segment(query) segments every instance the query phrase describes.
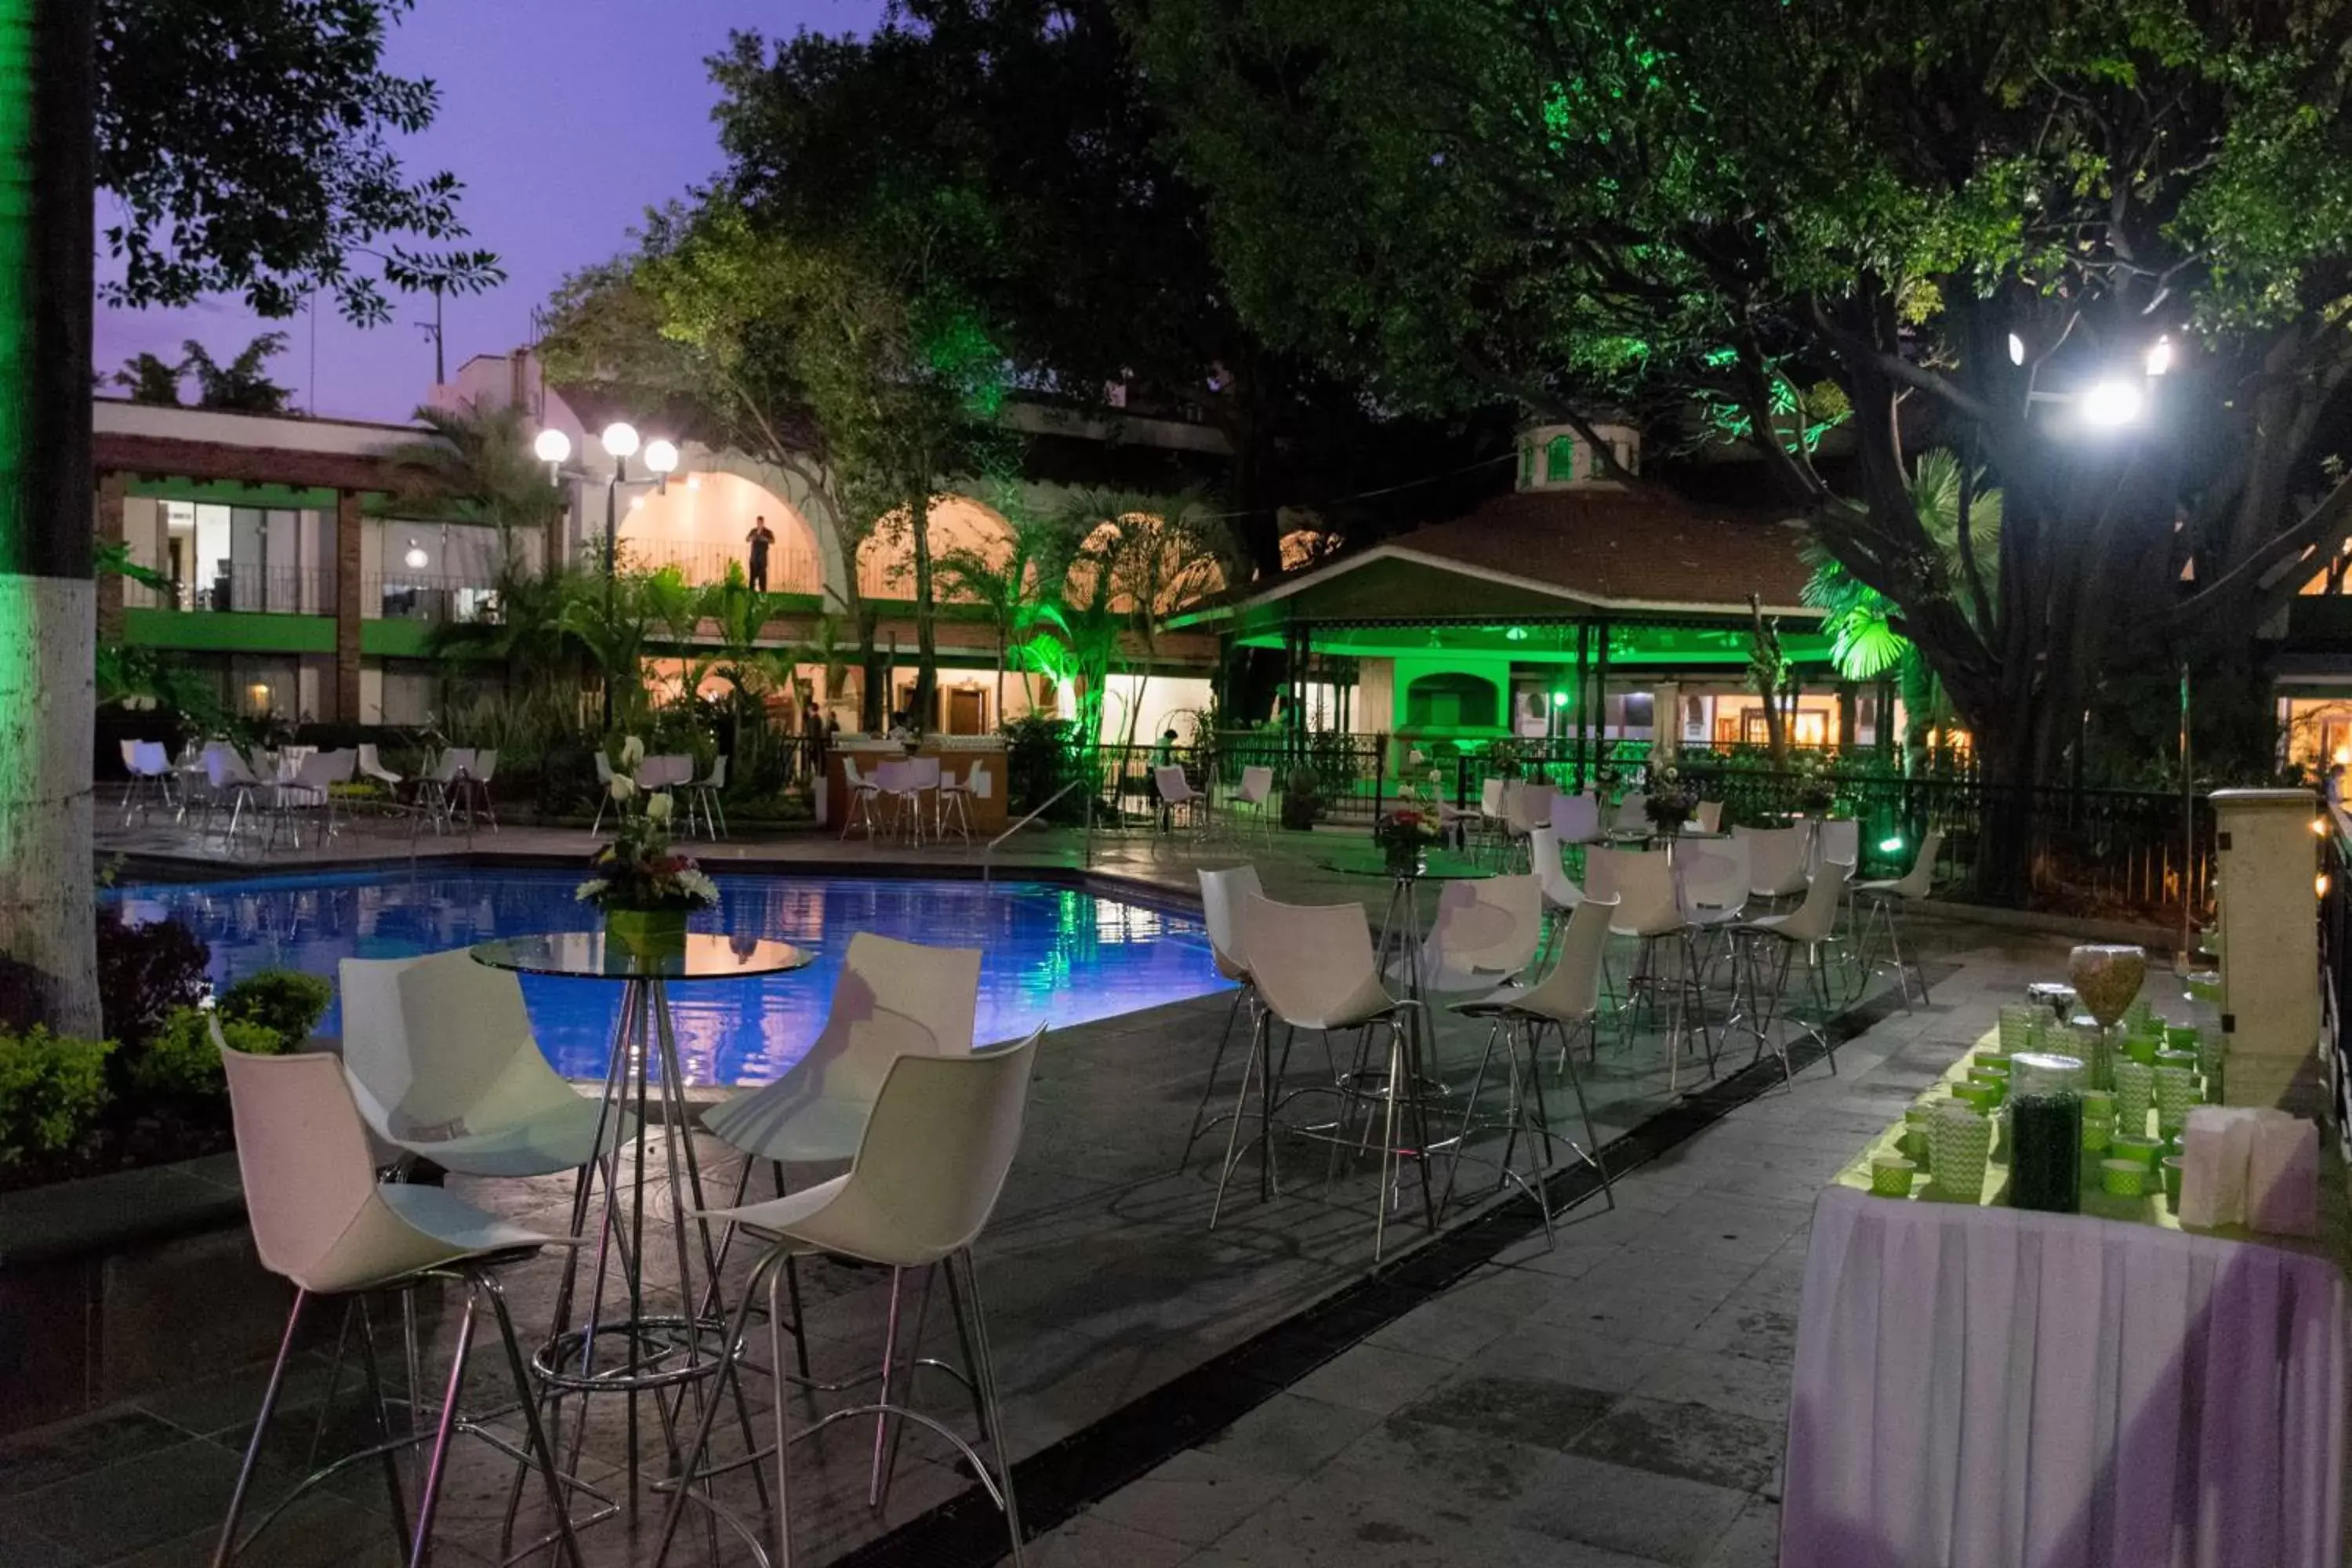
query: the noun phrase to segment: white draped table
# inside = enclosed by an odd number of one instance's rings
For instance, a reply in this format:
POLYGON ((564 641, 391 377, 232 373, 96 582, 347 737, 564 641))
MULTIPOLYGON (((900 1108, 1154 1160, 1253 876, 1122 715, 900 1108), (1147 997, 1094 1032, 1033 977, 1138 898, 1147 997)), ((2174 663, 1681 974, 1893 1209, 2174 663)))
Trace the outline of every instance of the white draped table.
POLYGON ((2083 1216, 1887 1199, 1834 1186, 1817 1204, 1801 1310, 1782 1509, 1782 1568, 2315 1568, 2340 1562, 2348 1300, 2343 1274, 2330 1259, 2272 1247, 2083 1216))

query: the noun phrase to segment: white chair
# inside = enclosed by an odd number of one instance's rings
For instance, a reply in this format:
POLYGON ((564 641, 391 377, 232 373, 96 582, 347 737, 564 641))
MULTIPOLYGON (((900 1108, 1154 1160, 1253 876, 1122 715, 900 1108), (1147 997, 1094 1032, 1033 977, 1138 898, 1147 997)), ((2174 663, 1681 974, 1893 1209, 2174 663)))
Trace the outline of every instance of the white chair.
POLYGON ((493 833, 499 829, 491 798, 489 787, 494 778, 499 752, 496 748, 485 748, 467 752, 452 785, 457 803, 464 808, 469 828, 477 810, 487 818, 493 833))
POLYGON ((1590 792, 1575 793, 1555 792, 1550 802, 1549 825, 1560 847, 1589 845, 1603 839, 1598 798, 1590 792))
MULTIPOLYGON (((1506 1050, 1509 1109, 1504 1125, 1509 1138, 1498 1164, 1497 1184, 1514 1179, 1537 1202, 1549 1233, 1553 1213, 1543 1193, 1543 1174, 1554 1166, 1553 1133, 1543 1095, 1538 1052, 1547 1028, 1559 1036, 1560 1070, 1574 1089, 1586 1136, 1581 1146, 1569 1140, 1573 1154, 1593 1166, 1609 1205, 1613 1208, 1613 1190, 1606 1165, 1598 1158, 1600 1146, 1571 1048, 1577 1036, 1583 1036, 1591 1056, 1596 1044, 1603 952, 1615 910, 1614 900, 1586 900, 1569 919, 1559 961, 1534 986, 1505 986, 1480 999, 1454 1005, 1454 1012, 1490 1022, 1488 1039, 1465 1104, 1455 1148, 1465 1147, 1498 1037, 1506 1050), (1532 1152, 1540 1140, 1542 1161, 1526 1176, 1511 1171, 1510 1157, 1523 1134, 1532 1152)), ((1458 1159, 1448 1179, 1448 1199, 1459 1170, 1458 1159)))
POLYGON ((1927 984, 1916 957, 1906 959, 1895 910, 1898 903, 1921 901, 1928 897, 1944 835, 1938 830, 1930 830, 1921 842, 1910 868, 1902 878, 1859 882, 1853 889, 1855 901, 1864 909, 1856 947, 1859 962, 1865 978, 1874 966, 1870 960, 1876 929, 1883 924, 1890 948, 1892 965, 1903 1005, 1911 1006, 1906 970, 1918 973, 1920 1002, 1927 1001, 1927 984))
POLYGON ((1508 798, 1513 781, 1498 776, 1489 776, 1482 780, 1475 827, 1482 838, 1496 845, 1501 844, 1508 816, 1508 798))
MULTIPOLYGON (((389 769, 382 763, 378 744, 362 742, 357 748, 358 755, 357 770, 360 776, 383 784, 396 796, 399 787, 405 782, 401 774, 389 769)), ((609 764, 605 764, 605 776, 609 779, 609 764)), ((600 752, 598 761, 604 762, 600 752)))
POLYGON ((613 804, 611 790, 614 776, 611 760, 600 747, 593 754, 593 764, 598 784, 597 808, 591 828, 592 837, 599 833, 604 814, 613 804))
MULTIPOLYGON (((1368 916, 1360 902, 1327 907, 1288 906, 1253 895, 1239 901, 1239 939, 1261 1004, 1209 1223, 1214 1229, 1233 1171, 1240 1157, 1239 1136, 1255 1076, 1260 1086, 1261 1197, 1269 1199, 1278 1189, 1274 1151, 1275 1114, 1282 1100, 1280 1062, 1271 1051, 1272 1026, 1280 1022, 1292 1036, 1301 1027, 1324 1032, 1361 1029, 1359 1068, 1368 1060, 1371 1031, 1385 1030, 1390 1047, 1377 1097, 1384 1115, 1374 1234, 1375 1262, 1384 1249, 1385 1227, 1398 1163, 1411 1157, 1419 1165, 1424 1213, 1433 1231, 1436 1213, 1429 1176, 1426 1108, 1417 1089, 1420 1079, 1417 1043, 1405 1016, 1417 1003, 1399 1002, 1385 989, 1375 964, 1368 916), (1410 1146, 1400 1145, 1400 1117, 1411 1119, 1410 1146)), ((1349 1078, 1345 1094, 1356 1098, 1365 1076, 1360 1069, 1349 1078)), ((1335 1141, 1332 1167, 1335 1172, 1340 1144, 1335 1141)), ((1281 1060, 1288 1057, 1287 1036, 1281 1060)))
MULTIPOLYGON (((1544 930, 1540 878, 1532 873, 1446 881, 1441 889, 1436 913, 1419 958, 1419 989, 1422 994, 1486 991, 1517 978, 1536 960, 1544 930)), ((1401 984, 1408 975, 1402 954, 1391 960, 1388 979, 1401 984)))
POLYGON ((992 784, 984 763, 975 760, 971 764, 963 779, 960 780, 952 774, 942 774, 935 799, 936 814, 935 835, 942 839, 951 813, 960 836, 969 842, 971 826, 970 802, 975 799, 987 800, 992 798, 992 784))
POLYGON ((963 1056, 973 1050, 982 951, 926 946, 860 931, 852 937, 835 984, 824 1027, 804 1057, 779 1079, 732 1097, 701 1112, 705 1130, 751 1159, 778 1164, 840 1162, 854 1157, 889 1066, 901 1055, 963 1056))
MULTIPOLYGON (((906 1054, 894 1060, 877 1090, 847 1173, 802 1192, 709 1215, 778 1238, 752 1268, 726 1342, 727 1376, 740 1381, 751 1314, 765 1296, 771 1368, 783 1366, 779 1285, 788 1260, 814 1252, 849 1258, 892 1269, 891 1300, 877 1399, 818 1417, 809 1430, 870 1415, 877 1420, 869 1502, 880 1499, 887 1424, 913 1420, 955 1446, 1004 1515, 1014 1568, 1025 1562, 1012 1461, 971 1246, 990 1220, 1020 1144, 1028 1089, 1044 1026, 1018 1044, 950 1057, 906 1054), (944 1422, 908 1405, 897 1385, 898 1302, 908 1270, 947 1269, 950 1300, 968 1365, 960 1376, 971 1389, 992 1465, 944 1422)), ((780 1386, 772 1402, 774 1483, 768 1563, 774 1568, 792 1564, 789 1400, 780 1386)), ((722 1400, 705 1400, 702 1421, 667 1510, 656 1563, 660 1564, 678 1528, 722 1400)))
POLYGON ((865 827, 869 844, 875 836, 881 789, 878 780, 862 775, 855 757, 845 754, 842 758, 845 787, 849 796, 849 803, 844 813, 844 824, 840 837, 845 840, 853 829, 861 825, 865 827))
POLYGON ((234 747, 224 745, 205 753, 207 776, 215 811, 222 801, 229 803, 229 819, 224 833, 224 847, 233 846, 242 818, 248 810, 258 811, 261 782, 245 758, 234 747))
POLYGON ((726 832, 725 816, 719 797, 728 784, 730 760, 726 752, 715 755, 709 773, 698 780, 690 780, 680 787, 680 793, 686 797, 688 829, 691 833, 696 807, 699 806, 707 835, 715 842, 726 832))
POLYGON ((1271 765, 1254 765, 1243 767, 1238 786, 1229 802, 1246 809, 1262 832, 1270 836, 1275 824, 1271 803, 1274 791, 1275 772, 1271 765))
POLYGON ((1238 907, 1245 898, 1265 896, 1256 867, 1246 864, 1222 870, 1198 869, 1203 920, 1211 945, 1213 963, 1220 977, 1235 984, 1238 987, 1178 1165, 1181 1173, 1198 1138, 1212 1124, 1206 1114, 1216 1088, 1216 1079, 1235 1024, 1244 1005, 1250 1007, 1255 1033, 1257 1001, 1241 946, 1238 927, 1238 907))
POLYGON ((1695 825, 1699 832, 1710 835, 1720 833, 1725 803, 1721 801, 1700 800, 1696 805, 1694 817, 1695 825))
MULTIPOLYGON (((362 1124, 341 1067, 324 1053, 257 1058, 225 1048, 215 1020, 213 1030, 226 1075, 247 1216, 262 1265, 296 1286, 295 1299, 223 1522, 214 1562, 223 1568, 252 1542, 238 1542, 236 1531, 306 1314, 315 1300, 340 1299, 359 1308, 367 1366, 373 1371, 373 1322, 363 1298, 380 1290, 412 1291, 428 1279, 449 1279, 466 1285, 443 1401, 433 1427, 407 1440, 433 1444, 414 1519, 396 1526, 413 1564, 428 1562, 450 1437, 458 1431, 490 1438, 492 1434, 458 1410, 479 1308, 488 1301, 509 1366, 528 1451, 495 1445, 540 1472, 552 1515, 553 1541, 572 1568, 582 1561, 539 1405, 493 1267, 567 1242, 509 1223, 431 1184, 378 1184, 362 1124)), ((390 1456, 397 1447, 378 1384, 374 1415, 388 1441, 380 1447, 394 1499, 400 1490, 390 1456)), ((332 1472, 314 1473, 295 1488, 297 1496, 332 1472)))
POLYGON ((1769 829, 1735 828, 1734 835, 1748 841, 1750 862, 1750 894, 1759 900, 1776 900, 1803 894, 1810 881, 1805 864, 1806 830, 1800 826, 1769 829))
POLYGON ((921 843, 921 775, 918 759, 894 758, 879 762, 872 779, 879 797, 889 802, 887 830, 893 835, 908 834, 914 844, 921 843))
POLYGON ((125 784, 123 819, 127 826, 135 809, 142 817, 152 805, 159 805, 167 810, 173 807, 171 786, 173 769, 168 749, 162 742, 124 740, 120 743, 128 775, 125 784))
POLYGON ((1627 983, 1627 1001, 1620 1014, 1621 1023, 1631 1024, 1640 997, 1646 994, 1654 1013, 1661 993, 1668 993, 1666 1042, 1670 1094, 1676 1091, 1683 1039, 1696 1034, 1705 1054, 1708 1078, 1716 1071, 1716 1047, 1706 1022, 1705 994, 1693 927, 1685 918, 1669 856, 1658 851, 1594 851, 1596 857, 1606 855, 1613 870, 1612 888, 1618 900, 1611 928, 1613 934, 1636 940, 1636 965, 1627 983), (1670 979, 1664 972, 1670 960, 1675 973, 1670 979))
POLYGON ((1833 1076, 1836 1072, 1833 1045, 1820 1025, 1801 1018, 1787 996, 1788 981, 1800 949, 1804 952, 1808 986, 1821 1010, 1821 1022, 1825 1024, 1832 1005, 1821 950, 1834 935, 1840 898, 1850 868, 1830 864, 1811 880, 1799 907, 1786 913, 1762 916, 1734 926, 1735 963, 1734 994, 1735 1016, 1746 1016, 1757 1040, 1756 1060, 1769 1046, 1780 1059, 1786 1082, 1793 1083, 1793 1070, 1784 1044, 1771 1031, 1783 1017, 1821 1044, 1833 1076), (1739 974, 1744 967, 1748 984, 1744 1013, 1739 1005, 1739 974))
POLYGON ((459 779, 472 767, 475 752, 469 748, 448 747, 443 751, 429 771, 418 783, 418 805, 425 813, 438 832, 446 827, 452 810, 459 779))
POLYGON ((342 1058, 360 1112, 379 1139, 397 1149, 462 1174, 496 1177, 535 1177, 583 1167, 603 1150, 622 1146, 634 1133, 634 1120, 625 1111, 605 1112, 604 1101, 582 1096, 551 1068, 535 1040, 517 975, 479 963, 462 950, 416 958, 383 960, 342 959, 338 967, 343 1021, 342 1058))
POLYGON ((1633 791, 1626 794, 1620 801, 1611 825, 1612 828, 1618 831, 1637 830, 1646 832, 1650 826, 1647 815, 1647 795, 1645 792, 1633 791))
POLYGON ((1547 784, 1523 784, 1507 794, 1507 825, 1515 852, 1527 846, 1531 835, 1538 827, 1549 827, 1553 803, 1559 793, 1547 784))
POLYGON ((1548 826, 1535 829, 1529 836, 1531 860, 1541 895, 1548 929, 1546 949, 1558 935, 1559 920, 1585 903, 1586 894, 1567 873, 1554 827, 1548 826))
POLYGON ((1154 789, 1161 810, 1162 820, 1172 829, 1180 817, 1187 827, 1196 833, 1204 829, 1208 822, 1208 796, 1194 789, 1181 764, 1164 764, 1153 768, 1154 789))
POLYGON ((1719 933, 1739 921, 1750 895, 1751 871, 1749 840, 1735 837, 1719 840, 1686 841, 1675 845, 1675 868, 1685 920, 1703 933, 1719 933))
POLYGON ((1830 818, 1813 823, 1807 870, 1809 875, 1828 861, 1852 867, 1858 864, 1860 823, 1853 818, 1830 818))

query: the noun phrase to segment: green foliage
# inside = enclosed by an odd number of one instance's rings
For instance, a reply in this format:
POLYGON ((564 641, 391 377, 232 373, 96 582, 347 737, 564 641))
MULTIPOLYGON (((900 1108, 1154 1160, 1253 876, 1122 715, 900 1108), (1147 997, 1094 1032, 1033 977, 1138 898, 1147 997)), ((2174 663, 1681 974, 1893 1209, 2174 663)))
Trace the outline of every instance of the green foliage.
POLYGON ((109 1100, 106 1062, 115 1045, 108 1041, 87 1041, 54 1036, 37 1026, 24 1033, 0 1032, 0 1169, 22 1162, 29 1155, 55 1155, 71 1152, 88 1140, 109 1100))
POLYGON ((386 69, 386 35, 414 0, 257 0, 227 7, 210 0, 101 0, 98 6, 96 183, 119 203, 121 217, 103 231, 110 252, 121 259, 121 276, 100 286, 108 304, 186 306, 209 294, 236 293, 259 316, 289 317, 315 289, 357 324, 380 325, 392 315, 386 290, 467 294, 504 280, 490 252, 450 246, 467 234, 456 213, 461 185, 446 172, 415 180, 402 169, 392 144, 427 128, 438 105, 435 85, 386 69))
POLYGON ((432 432, 427 437, 394 447, 386 456, 404 469, 409 483, 402 494, 402 515, 449 516, 492 524, 499 531, 504 574, 519 574, 524 552, 519 536, 538 535, 563 516, 567 503, 563 489, 549 481, 546 470, 530 451, 530 423, 520 405, 471 404, 455 410, 428 405, 416 407, 411 417, 432 432))
POLYGON ((1505 400, 1567 422, 1612 410, 1672 433, 1693 406, 1755 453, 1847 572, 1893 604, 1988 755, 2011 782, 2047 780, 2106 673, 2242 637, 2294 584, 2294 561, 2331 554, 2352 526, 2352 489, 2298 504, 2291 476, 2312 472, 2332 426, 2321 416, 2352 376, 2352 14, 2337 0, 2303 10, 2150 0, 2025 9, 1985 0, 1925 10, 1895 0, 1591 0, 1575 7, 1418 0, 1349 7, 1312 0, 1158 0, 1126 13, 1186 174, 1203 185, 1218 257, 1245 318, 1278 344, 1360 376, 1385 404, 1454 412, 1505 400), (1947 550, 1915 499, 1905 439, 1928 425, 2007 499, 1998 540, 1972 516, 1947 550), (2087 429, 2074 397, 2103 377, 2132 378, 2160 331, 2175 349, 2144 434, 2087 429), (1851 495, 1811 464, 1813 428, 1843 416, 1852 437, 1851 495))
MULTIPOLYGON (((219 1055, 211 1035, 211 1013, 188 1006, 171 1013, 159 1032, 142 1048, 125 1054, 127 1083, 134 1096, 152 1101, 205 1101, 226 1094, 226 1080, 219 1055)), ((291 1047, 274 1029, 258 1023, 222 1019, 221 1030, 229 1047, 250 1055, 278 1056, 291 1047)))
POLYGON ((210 953, 207 944, 177 918, 133 924, 124 921, 120 907, 105 903, 98 911, 96 935, 99 989, 105 1035, 121 1044, 127 1053, 136 1053, 175 1011, 194 1005, 204 995, 210 953))
POLYGON ((280 1042, 280 1051, 295 1049, 307 1040, 332 1001, 332 985, 322 977, 284 968, 259 971, 233 983, 221 994, 216 1007, 225 1024, 249 1024, 267 1030, 280 1042))
MULTIPOLYGON (((1032 714, 1009 722, 1000 729, 1005 741, 1008 784, 1008 810, 1017 817, 1041 808, 1077 775, 1075 763, 1076 751, 1075 726, 1068 721, 1045 718, 1032 714)), ((1047 818, 1057 823, 1081 819, 1085 806, 1075 793, 1055 805, 1047 818)))
POLYGON ((132 404, 174 407, 180 404, 181 383, 185 365, 164 361, 152 352, 142 352, 130 359, 110 377, 112 384, 126 390, 132 404))

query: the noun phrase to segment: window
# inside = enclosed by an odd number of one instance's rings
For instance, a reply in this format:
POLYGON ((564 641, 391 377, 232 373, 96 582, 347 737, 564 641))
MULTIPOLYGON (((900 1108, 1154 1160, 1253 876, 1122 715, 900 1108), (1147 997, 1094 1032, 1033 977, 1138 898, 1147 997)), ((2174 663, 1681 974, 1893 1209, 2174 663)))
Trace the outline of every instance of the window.
POLYGON ((1520 459, 1518 483, 1521 489, 1530 488, 1535 483, 1536 447, 1532 440, 1523 444, 1520 449, 1520 459))
POLYGON ((1547 458, 1547 480, 1550 483, 1565 483, 1574 479, 1576 442, 1569 436, 1559 436, 1552 438, 1549 445, 1547 458))

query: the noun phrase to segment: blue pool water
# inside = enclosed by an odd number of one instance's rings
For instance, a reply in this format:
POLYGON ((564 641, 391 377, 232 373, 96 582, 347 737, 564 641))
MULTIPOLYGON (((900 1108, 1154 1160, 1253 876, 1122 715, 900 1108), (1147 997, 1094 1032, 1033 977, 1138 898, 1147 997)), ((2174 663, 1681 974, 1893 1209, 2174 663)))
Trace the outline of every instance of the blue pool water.
MULTIPOLYGON (((788 975, 671 987, 678 1040, 690 1082, 751 1085, 779 1077, 815 1039, 850 936, 863 930, 940 946, 978 946, 983 952, 977 1038, 984 1043, 1024 1035, 1040 1022, 1061 1026, 1111 1016, 1220 989, 1199 919, 1049 884, 722 875, 722 908, 694 917, 694 929, 754 933, 814 949, 816 963, 788 975)), ((332 978, 341 957, 394 958, 460 947, 488 937, 596 927, 597 916, 573 900, 577 873, 511 869, 350 872, 203 883, 128 885, 101 896, 127 904, 135 919, 178 915, 210 943, 216 986, 264 967, 289 966, 332 978)), ((540 1046, 559 1070, 572 1078, 602 1077, 621 987, 603 982, 527 976, 522 983, 540 1046)), ((331 1011, 320 1032, 339 1033, 340 1018, 331 1011)))

